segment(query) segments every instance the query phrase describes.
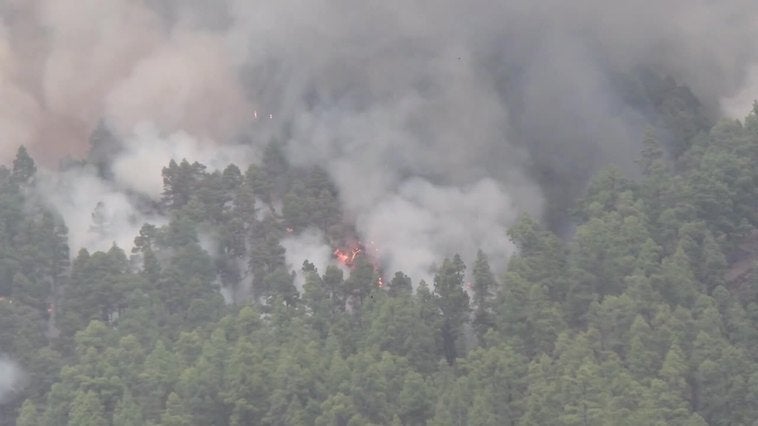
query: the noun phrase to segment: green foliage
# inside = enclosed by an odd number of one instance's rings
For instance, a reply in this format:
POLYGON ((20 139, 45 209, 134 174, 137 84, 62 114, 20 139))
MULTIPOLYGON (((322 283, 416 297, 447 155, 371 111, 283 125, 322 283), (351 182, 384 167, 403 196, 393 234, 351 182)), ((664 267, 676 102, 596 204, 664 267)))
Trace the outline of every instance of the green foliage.
POLYGON ((75 396, 72 403, 69 421, 69 426, 106 426, 108 423, 105 417, 104 408, 96 393, 92 391, 85 392, 79 391, 75 396))
MULTIPOLYGON (((284 145, 273 142, 264 149, 262 162, 243 171, 233 164, 218 172, 185 160, 165 167, 162 211, 170 220, 162 226, 145 224, 135 239, 131 259, 116 245, 106 252, 79 251, 69 268, 68 233, 58 214, 29 196, 34 192, 36 165, 21 147, 11 169, 0 166, 0 348, 24 370, 24 385, 0 406, 0 424, 38 425, 452 425, 576 424, 581 425, 663 425, 748 424, 758 417, 758 277, 749 267, 758 219, 758 117, 754 111, 742 123, 726 120, 707 130, 699 104, 690 103, 688 92, 672 82, 647 76, 629 91, 649 100, 660 116, 660 140, 649 131, 642 142, 640 179, 630 179, 613 167, 597 173, 575 211, 575 234, 560 239, 530 216, 522 216, 507 232, 517 251, 500 275, 489 266, 507 263, 478 252, 468 272, 460 255, 441 261, 431 286, 399 271, 379 282, 380 260, 361 255, 349 271, 330 263, 322 272, 307 260, 296 273, 287 261, 281 239, 309 228, 319 229, 333 242, 352 234, 339 206, 339 194, 326 169, 293 167, 285 160, 284 145)), ((90 159, 105 177, 108 171, 106 143, 90 159)))
POLYGON ((336 189, 330 180, 325 170, 316 167, 306 176, 294 180, 289 191, 283 197, 282 214, 284 221, 290 229, 296 232, 309 226, 313 226, 326 232, 332 227, 340 223, 341 219, 341 212, 336 189))
POLYGON ((180 209, 189 203, 194 193, 197 191, 200 184, 205 175, 205 166, 197 162, 190 164, 185 158, 178 164, 172 159, 167 167, 163 168, 162 172, 164 185, 163 198, 163 202, 168 208, 173 210, 180 209))
POLYGON ((452 260, 445 259, 440 269, 435 276, 434 283, 434 294, 441 317, 441 323, 440 330, 442 342, 442 351, 448 363, 452 364, 461 352, 463 328, 468 321, 469 308, 469 296, 464 290, 464 275, 465 265, 457 254, 452 260))
POLYGON ((113 415, 113 426, 141 426, 145 425, 140 407, 133 398, 129 389, 125 389, 122 397, 116 406, 113 415))
POLYGON ((16 420, 16 426, 37 426, 41 423, 39 414, 35 403, 31 400, 27 399, 23 404, 16 420))
POLYGON ((494 318, 492 312, 492 308, 494 293, 497 286, 488 262, 486 255, 480 250, 477 254, 473 269, 473 284, 472 289, 474 293, 473 302, 474 309, 473 326, 479 339, 482 340, 486 332, 494 326, 494 318))

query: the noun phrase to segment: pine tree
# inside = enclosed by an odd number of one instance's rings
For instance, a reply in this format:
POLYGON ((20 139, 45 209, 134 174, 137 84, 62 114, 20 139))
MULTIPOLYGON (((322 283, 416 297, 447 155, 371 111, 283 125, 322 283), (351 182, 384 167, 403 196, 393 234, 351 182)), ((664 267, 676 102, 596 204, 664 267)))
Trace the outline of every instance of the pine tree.
POLYGON ((172 392, 168 396, 165 410, 161 416, 161 426, 189 426, 193 425, 192 420, 184 403, 176 393, 172 392))
POLYGON ((435 276, 434 283, 434 294, 442 318, 441 333, 443 348, 443 353, 448 363, 452 365, 459 354, 462 343, 463 328, 468 319, 469 307, 469 298, 464 289, 464 275, 465 265, 457 254, 452 260, 445 259, 440 269, 435 276))
POLYGON ((134 400, 129 389, 124 389, 123 395, 116 406, 113 415, 113 426, 141 426, 145 425, 140 407, 134 400))
POLYGON ((16 426, 38 426, 42 423, 35 403, 30 399, 26 399, 22 405, 18 416, 16 420, 16 426))
POLYGON ((630 340, 628 345, 627 366, 636 378, 640 379, 655 375, 659 368, 659 361, 658 356, 653 350, 652 332, 647 322, 638 314, 632 324, 629 333, 630 340))
POLYGON ((35 176, 37 169, 35 163, 28 153, 25 147, 22 144, 17 151, 16 157, 13 162, 13 166, 11 180, 16 183, 22 185, 29 184, 35 176))
POLYGON ((656 178, 666 171, 666 166, 664 158, 664 152, 657 140, 652 129, 647 129, 643 141, 643 147, 640 160, 638 162, 642 170, 644 176, 648 178, 656 178))
POLYGON ((201 181, 206 175, 205 171, 206 167, 198 162, 190 164, 185 158, 178 164, 172 159, 167 167, 163 168, 162 172, 164 189, 162 202, 170 209, 175 210, 179 209, 187 205, 199 186, 201 181))
POLYGON ((473 301, 474 311, 473 326, 476 332, 480 342, 481 342, 486 332, 494 326, 494 316, 492 312, 492 307, 494 291, 497 286, 485 254, 479 249, 473 269, 473 301))
POLYGON ((104 408, 97 394, 92 391, 85 392, 80 390, 75 396, 71 406, 68 425, 71 426, 108 426, 105 416, 104 408))
POLYGON ((411 281, 410 277, 399 271, 397 271, 388 285, 388 293, 392 296, 396 296, 407 297, 412 294, 412 288, 411 281))

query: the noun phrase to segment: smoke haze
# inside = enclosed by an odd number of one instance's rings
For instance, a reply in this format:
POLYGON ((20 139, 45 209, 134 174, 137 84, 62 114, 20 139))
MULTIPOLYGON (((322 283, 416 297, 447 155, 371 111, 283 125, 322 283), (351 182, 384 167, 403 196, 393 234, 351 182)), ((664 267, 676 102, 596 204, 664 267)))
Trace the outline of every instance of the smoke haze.
POLYGON ((4 401, 8 394, 14 391, 14 387, 21 378, 20 371, 13 362, 3 357, 0 357, 0 403, 4 401))
MULTIPOLYGON (((68 207, 67 221, 76 244, 102 244, 134 237, 130 203, 117 193, 129 190, 155 197, 161 192, 160 168, 177 155, 201 162, 229 158, 239 163, 255 161, 259 147, 273 136, 285 142, 289 160, 300 165, 321 164, 338 185, 345 213, 365 239, 374 240, 387 267, 427 278, 432 263, 459 250, 469 260, 480 246, 493 259, 502 259, 513 251, 503 231, 522 211, 550 217, 576 195, 593 170, 613 162, 630 171, 649 118, 648 104, 628 102, 616 77, 647 69, 688 86, 714 117, 722 112, 742 116, 752 101, 757 53, 758 5, 747 0, 609 2, 597 0, 564 1, 397 1, 360 3, 337 0, 258 2, 230 0, 216 2, 167 0, 9 0, 0 5, 0 94, 6 102, 0 108, 0 157, 7 161, 20 143, 28 145, 36 157, 50 165, 66 155, 84 156, 89 135, 100 120, 107 120, 123 145, 112 166, 116 184, 98 183, 94 173, 81 177, 86 189, 60 194, 54 204, 68 207), (103 199, 112 216, 113 234, 99 240, 86 237, 91 210, 103 199), (251 123, 253 110, 272 117, 264 126, 251 123), (254 142, 246 147, 235 145, 240 134, 254 142)), ((305 245, 320 246, 308 237, 305 245)))

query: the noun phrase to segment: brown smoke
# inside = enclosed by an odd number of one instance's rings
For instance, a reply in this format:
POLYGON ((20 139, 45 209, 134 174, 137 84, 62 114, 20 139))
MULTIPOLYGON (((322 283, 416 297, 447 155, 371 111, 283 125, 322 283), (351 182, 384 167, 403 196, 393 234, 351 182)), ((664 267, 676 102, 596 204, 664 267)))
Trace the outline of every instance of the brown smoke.
POLYGON ((11 2, 1 7, 5 28, 0 33, 0 93, 5 104, 0 108, 0 135, 3 141, 0 158, 7 159, 19 144, 25 144, 40 161, 50 163, 65 156, 82 156, 88 147, 88 137, 98 122, 105 118, 121 136, 129 135, 138 123, 148 121, 166 133, 182 130, 194 136, 211 140, 224 140, 235 134, 248 112, 222 37, 177 27, 169 28, 144 2, 137 0, 100 1, 96 0, 32 0, 11 2))

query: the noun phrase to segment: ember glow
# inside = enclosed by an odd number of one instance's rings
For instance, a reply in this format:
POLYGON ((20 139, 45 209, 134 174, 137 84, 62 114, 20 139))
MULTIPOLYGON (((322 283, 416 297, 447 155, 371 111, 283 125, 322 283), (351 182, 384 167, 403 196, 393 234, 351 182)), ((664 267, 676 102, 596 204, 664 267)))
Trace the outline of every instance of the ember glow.
POLYGON ((359 244, 351 248, 344 249, 337 248, 333 253, 335 257, 340 263, 349 268, 353 267, 357 258, 363 251, 362 245, 359 244))
POLYGON ((376 247, 372 240, 369 248, 365 247, 360 241, 349 245, 348 247, 336 248, 333 252, 334 258, 341 264, 350 269, 354 268, 358 258, 365 255, 367 259, 372 266, 377 276, 377 280, 376 284, 379 288, 383 288, 385 284, 383 279, 381 266, 378 259, 378 255, 379 251, 376 247))

